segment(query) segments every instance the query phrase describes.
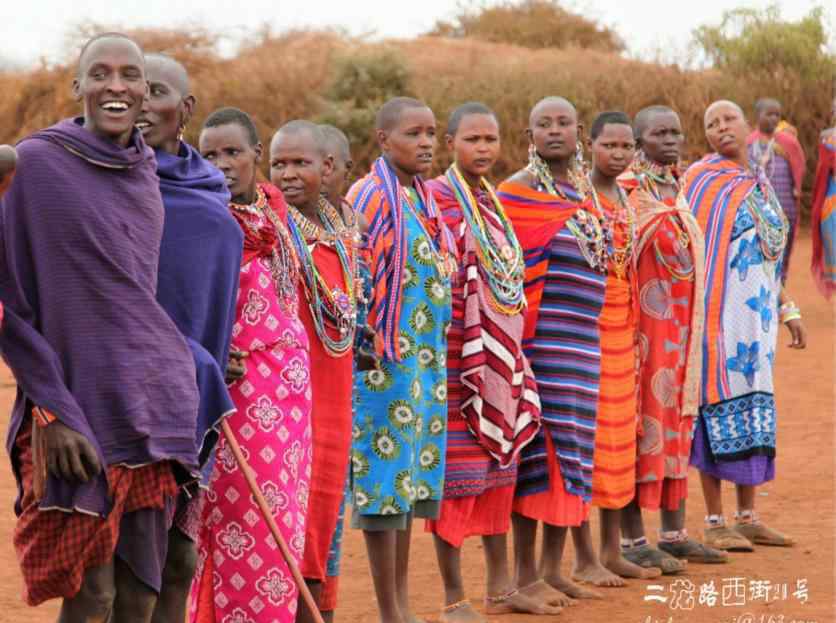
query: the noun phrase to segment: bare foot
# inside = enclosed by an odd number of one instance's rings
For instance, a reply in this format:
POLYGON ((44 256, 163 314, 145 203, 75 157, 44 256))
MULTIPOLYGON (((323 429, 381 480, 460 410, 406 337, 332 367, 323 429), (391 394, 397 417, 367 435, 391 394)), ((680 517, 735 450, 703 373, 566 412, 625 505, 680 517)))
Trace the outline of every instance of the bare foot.
POLYGON ((576 567, 572 573, 572 579, 578 582, 585 582, 603 588, 624 587, 627 583, 620 577, 606 568, 597 561, 595 562, 583 567, 576 567))
MULTIPOLYGON (((487 621, 475 610, 470 602, 466 600, 449 606, 442 610, 439 619, 440 623, 487 623, 487 621)), ((413 623, 420 620, 413 615, 410 615, 409 623, 413 623)))
POLYGON ((577 600, 588 599, 598 600, 603 598, 602 594, 575 583, 567 579, 560 575, 543 578, 548 585, 560 594, 566 594, 570 606, 578 603, 577 600))
POLYGON ((562 607, 551 605, 539 599, 516 590, 504 597, 488 597, 485 601, 485 613, 493 615, 498 614, 519 613, 539 615, 553 615, 560 614, 562 607))
POLYGON ((613 558, 606 558, 602 556, 601 563, 611 572, 623 578, 648 579, 659 578, 662 574, 662 570, 657 567, 652 567, 644 568, 629 561, 619 554, 613 558))
POLYGON ((552 583, 542 579, 518 589, 520 593, 528 596, 548 605, 562 607, 574 606, 577 602, 559 589, 552 583))

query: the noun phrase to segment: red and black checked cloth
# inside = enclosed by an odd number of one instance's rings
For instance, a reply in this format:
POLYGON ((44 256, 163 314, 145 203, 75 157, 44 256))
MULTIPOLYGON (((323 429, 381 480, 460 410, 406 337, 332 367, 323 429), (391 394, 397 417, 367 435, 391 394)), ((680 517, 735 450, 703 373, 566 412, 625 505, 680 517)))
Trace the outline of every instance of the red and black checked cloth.
POLYGON ((14 543, 24 581, 23 598, 29 606, 36 606, 50 598, 71 598, 79 592, 86 569, 106 564, 112 560, 119 536, 120 521, 123 514, 143 508, 166 509, 166 499, 178 495, 178 486, 169 462, 160 462, 136 468, 117 466, 108 468, 108 478, 113 508, 106 518, 79 513, 56 510, 40 511, 33 490, 32 435, 30 422, 24 422, 16 441, 20 452, 21 472, 23 483, 22 513, 15 528, 14 543))

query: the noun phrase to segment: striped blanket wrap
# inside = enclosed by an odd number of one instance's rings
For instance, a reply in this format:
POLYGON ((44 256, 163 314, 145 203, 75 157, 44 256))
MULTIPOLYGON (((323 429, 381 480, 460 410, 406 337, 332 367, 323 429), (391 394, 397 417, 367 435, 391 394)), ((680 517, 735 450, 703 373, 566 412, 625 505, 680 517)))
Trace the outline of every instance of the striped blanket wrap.
MULTIPOLYGON (((520 451, 532 441, 540 427, 541 407, 535 379, 521 346, 524 322, 522 315, 507 316, 494 309, 489 300, 488 286, 478 259, 475 237, 463 216, 462 207, 447 182, 440 178, 429 183, 447 224, 458 243, 461 284, 454 284, 454 295, 461 290, 463 335, 460 361, 449 360, 450 364, 458 363, 461 388, 460 413, 477 442, 504 468, 515 464, 520 451)), ((494 230, 494 237, 501 234, 498 219, 486 205, 489 201, 484 193, 479 193, 476 208, 494 230)))
POLYGON ((703 343, 702 382, 701 405, 719 403, 729 396, 728 370, 726 365, 727 355, 723 346, 723 329, 721 321, 726 289, 728 259, 731 237, 737 211, 757 185, 757 179, 737 164, 713 152, 707 155, 686 170, 682 183, 682 193, 705 236, 705 327, 703 343))
MULTIPOLYGON (((404 270, 407 253, 403 214, 403 192, 394 170, 385 157, 381 156, 373 164, 369 174, 357 181, 348 192, 346 199, 358 211, 363 213, 369 221, 368 230, 373 296, 369 311, 370 324, 376 330, 376 348, 378 353, 393 361, 400 361, 399 326, 403 287, 404 270)), ((414 185, 426 212, 419 215, 435 246, 441 254, 454 253, 455 244, 451 233, 444 224, 440 213, 431 194, 420 177, 415 176, 414 185)))

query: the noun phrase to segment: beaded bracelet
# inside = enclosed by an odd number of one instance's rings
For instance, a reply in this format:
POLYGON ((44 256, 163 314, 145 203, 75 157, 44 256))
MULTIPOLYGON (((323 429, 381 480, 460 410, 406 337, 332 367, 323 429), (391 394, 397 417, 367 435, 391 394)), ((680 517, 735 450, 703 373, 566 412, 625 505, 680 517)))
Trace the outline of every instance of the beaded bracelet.
POLYGON ((796 309, 795 311, 790 311, 781 316, 781 321, 784 325, 793 320, 801 320, 802 316, 799 310, 796 309))

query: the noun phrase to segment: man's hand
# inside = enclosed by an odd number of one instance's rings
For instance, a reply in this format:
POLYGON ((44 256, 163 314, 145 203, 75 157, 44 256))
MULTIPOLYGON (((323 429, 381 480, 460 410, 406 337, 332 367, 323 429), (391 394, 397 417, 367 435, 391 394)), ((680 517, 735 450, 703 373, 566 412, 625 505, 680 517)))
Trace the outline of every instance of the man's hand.
POLYGON ((244 360, 249 354, 244 351, 231 350, 229 354, 229 358, 225 376, 226 383, 229 384, 241 379, 246 373, 246 365, 244 360))
POLYGON ((92 478, 99 474, 102 468, 95 450, 91 443, 82 435, 57 420, 47 425, 43 430, 45 439, 47 468, 53 476, 72 482, 87 482, 92 478))

